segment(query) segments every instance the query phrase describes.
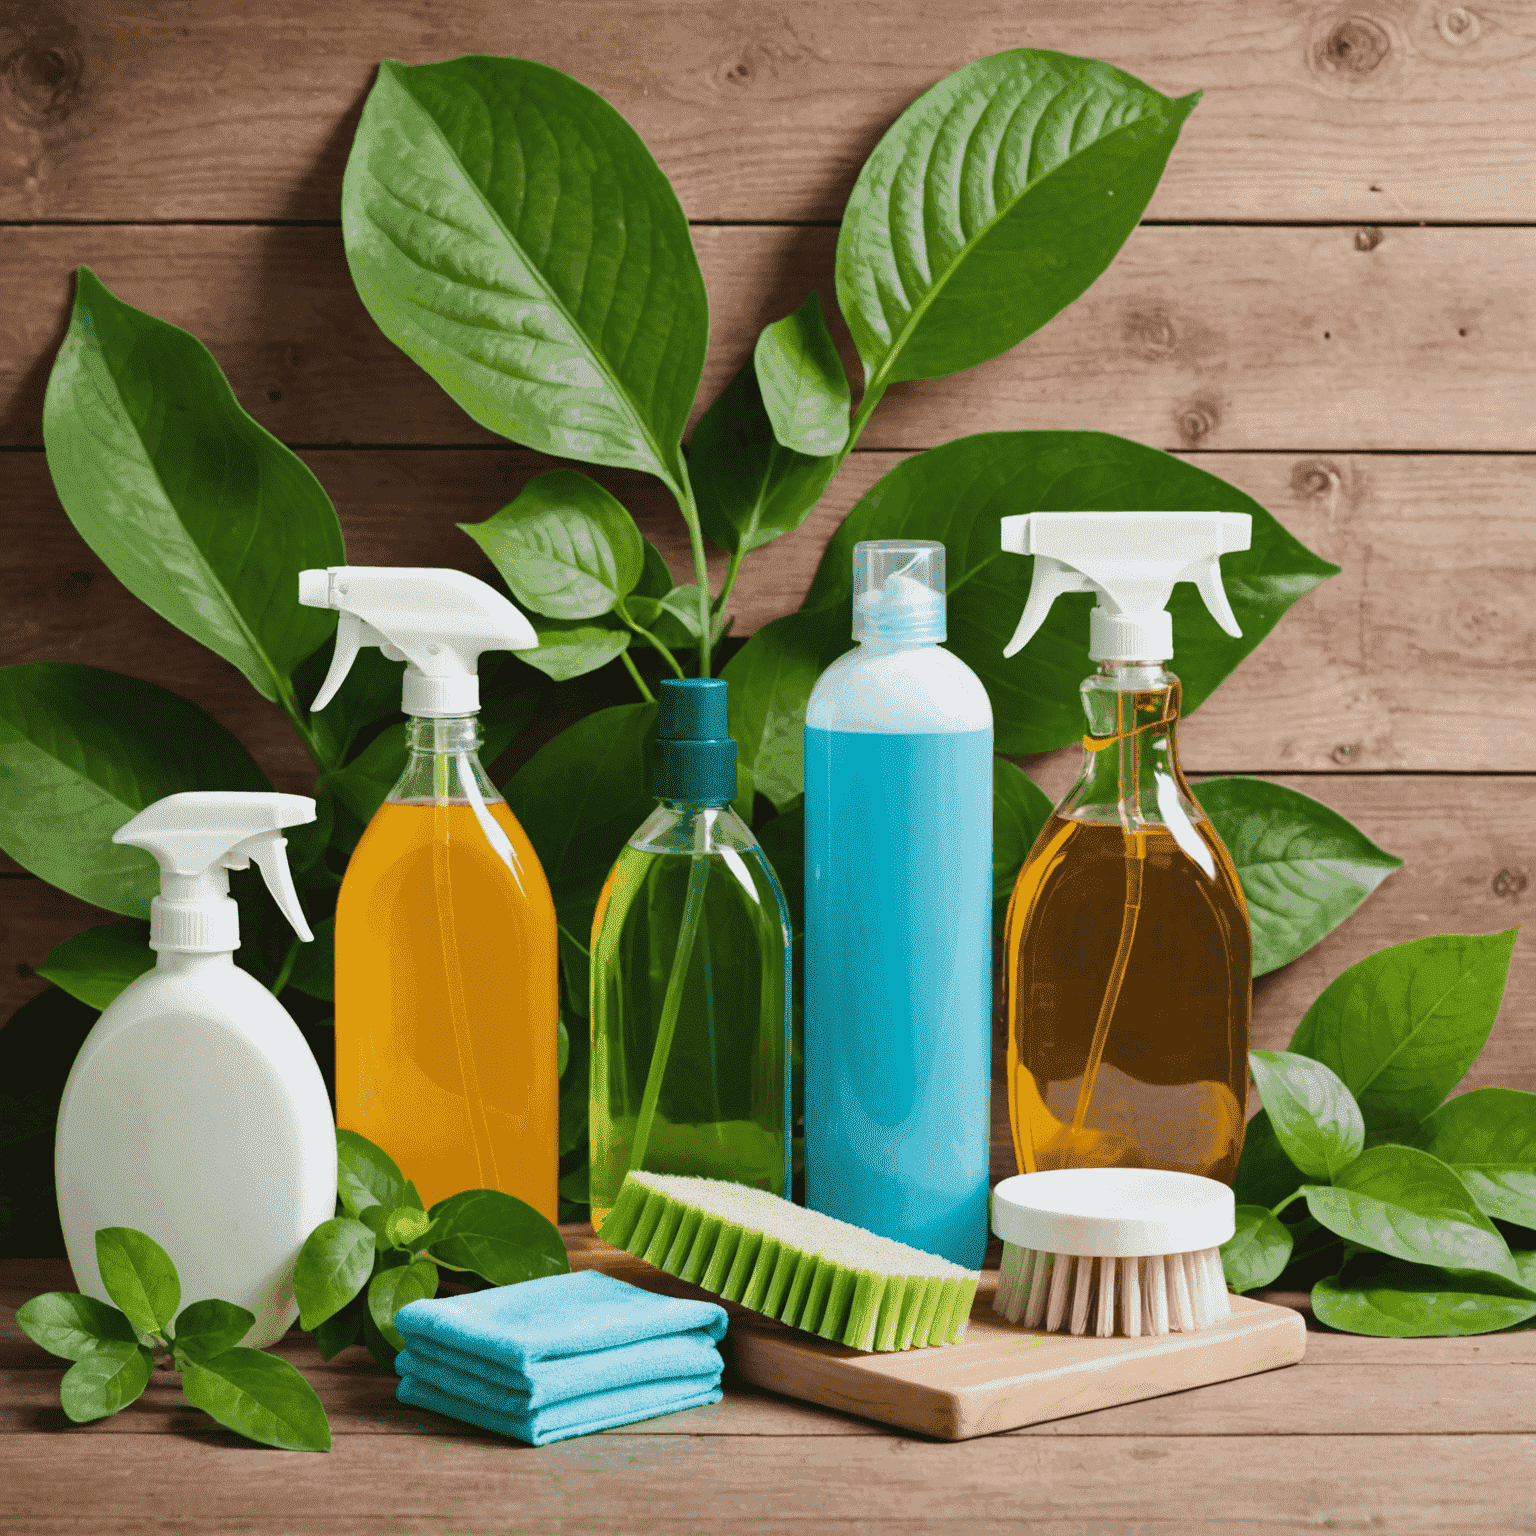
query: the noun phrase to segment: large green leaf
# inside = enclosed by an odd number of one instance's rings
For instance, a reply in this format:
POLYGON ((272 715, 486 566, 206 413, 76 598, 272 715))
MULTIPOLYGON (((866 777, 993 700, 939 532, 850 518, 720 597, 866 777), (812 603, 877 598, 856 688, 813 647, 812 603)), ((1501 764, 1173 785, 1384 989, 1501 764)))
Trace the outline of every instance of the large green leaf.
POLYGON ((423 66, 384 61, 363 110, 342 184, 342 221, 347 257, 359 294, 383 332, 432 375, 475 420, 504 436, 557 456, 655 471, 676 485, 684 477, 679 443, 701 375, 707 339, 707 301, 685 216, 669 184, 634 129, 596 93, 556 70, 527 60, 474 56, 423 66))
POLYGON ((188 1360, 183 1371, 183 1392, 188 1401, 210 1415, 219 1424, 257 1442, 287 1450, 327 1451, 331 1443, 328 1422, 319 1398, 300 1372, 288 1361, 254 1348, 238 1347, 201 1362, 188 1360))
POLYGON ((1220 1249, 1225 1279, 1229 1289, 1243 1292, 1272 1284, 1284 1270, 1292 1252, 1293 1236, 1290 1230, 1264 1206, 1242 1204, 1236 1207, 1234 1235, 1220 1249))
POLYGON ((180 1307, 181 1288, 175 1265, 166 1251, 145 1233, 128 1227, 106 1227, 95 1232, 95 1252, 101 1280, 111 1299, 133 1325, 147 1333, 164 1335, 180 1307))
POLYGON ((995 911, 1005 909, 1024 862, 1052 813, 1052 802, 1027 774, 1003 758, 995 756, 993 766, 993 902, 995 911))
POLYGON ((1391 946, 1351 966, 1329 985, 1303 1017, 1289 1049, 1324 1062, 1343 1080, 1360 1104, 1368 1130, 1388 1133, 1425 1120, 1462 1078, 1483 1047, 1500 1007, 1517 929, 1497 934, 1433 936, 1391 946))
POLYGON ((533 622, 539 637, 539 646, 519 653, 520 659, 558 683, 593 672, 621 655, 629 646, 631 639, 630 631, 593 621, 540 619, 533 622))
POLYGON ((1177 585, 1170 603, 1184 712, 1192 712, 1269 632, 1293 602, 1339 569, 1309 552, 1254 500, 1209 472, 1167 454, 1109 434, 1085 432, 998 432, 962 438, 903 461, 864 495, 829 542, 804 607, 817 610, 850 598, 852 546, 868 539, 933 539, 947 545, 948 645, 985 683, 993 706, 997 751, 1010 754, 1048 751, 1080 739, 1084 728, 1078 687, 1098 666, 1087 656, 1089 594, 1058 598, 1050 617, 1021 653, 1005 661, 1001 652, 1013 633, 1030 589, 1034 559, 1000 551, 1002 517, 1039 510, 1222 510, 1246 512, 1253 518, 1251 549, 1222 557, 1222 576, 1243 636, 1234 639, 1221 631, 1190 583, 1177 585))
POLYGON ((1233 859, 1247 901, 1253 937, 1253 975, 1260 976, 1290 963, 1348 918, 1390 873, 1402 866, 1403 860, 1379 848, 1347 820, 1321 802, 1285 786, 1249 776, 1228 776, 1203 780, 1192 788, 1233 859))
POLYGON ((549 881, 561 922, 581 940, 589 933, 592 911, 604 880, 625 843, 654 808, 648 753, 656 717, 655 705, 618 705, 584 717, 545 745, 519 771, 505 789, 508 804, 532 842, 549 881))
MULTIPOLYGON (((341 1310, 359 1293, 373 1271, 376 1248, 375 1235, 370 1225, 343 1215, 323 1222, 311 1232, 296 1257, 293 1274, 293 1290, 300 1307, 302 1328, 310 1332, 341 1310)), ((382 1204, 364 1207, 368 1211, 383 1211, 382 1204)))
POLYGON ((570 1271, 567 1253, 557 1227, 527 1203, 501 1191, 480 1189, 461 1192, 433 1205, 430 1212, 435 1223, 447 1224, 447 1236, 433 1242, 430 1252, 452 1265, 471 1270, 498 1286, 570 1271))
POLYGON ((702 530, 720 549, 745 555, 802 525, 832 478, 840 461, 836 456, 808 456, 779 444, 768 416, 753 362, 749 361, 696 425, 689 449, 689 464, 702 530))
POLYGON ((799 454, 818 458, 836 454, 845 446, 849 433, 850 390, 840 357, 826 323, 819 294, 813 291, 796 311, 762 330, 754 349, 754 369, 776 442, 799 454))
POLYGON ((398 1351, 406 1347, 405 1341, 393 1326, 394 1315, 403 1307, 419 1300, 430 1299, 436 1295, 439 1277, 438 1267, 429 1259, 419 1259, 405 1266, 380 1271, 373 1276, 368 1287, 367 1297, 369 1312, 377 1328, 389 1344, 398 1351))
POLYGON ((1333 1179, 1349 1166, 1364 1148, 1365 1134, 1362 1116, 1350 1091, 1324 1063, 1290 1052, 1252 1051, 1248 1056, 1255 1084, 1279 1142, 1293 1164, 1310 1179, 1333 1179))
POLYGON ((1380 1337, 1466 1336, 1496 1331, 1536 1318, 1536 1301, 1524 1287, 1488 1274, 1452 1274, 1443 1269, 1373 1255, 1358 1255, 1341 1275, 1318 1281, 1311 1293, 1312 1310, 1319 1321, 1338 1330, 1380 1337))
POLYGON ((36 662, 0 668, 0 847, 33 873, 81 899, 131 917, 148 918, 150 901, 160 890, 155 858, 141 849, 112 844, 112 834, 146 806, 171 793, 193 790, 267 790, 270 785, 242 744, 194 705, 150 683, 79 664, 36 662))
POLYGON ((1307 1185, 1302 1188, 1311 1216, 1346 1241, 1411 1263, 1517 1278, 1514 1263, 1506 1243, 1490 1219, 1480 1211, 1468 1190, 1448 1167, 1426 1152, 1400 1145, 1382 1145, 1367 1150, 1335 1176, 1332 1186, 1307 1185))
POLYGON ((1413 1143, 1451 1166, 1487 1215, 1536 1229, 1536 1094, 1505 1087, 1484 1087, 1447 1101, 1421 1124, 1413 1143))
POLYGON ((804 791, 804 726, 808 700, 818 677, 828 664, 852 646, 849 609, 844 605, 818 611, 793 613, 775 620, 754 634, 720 673, 729 684, 729 721, 745 781, 782 811, 804 791))
POLYGON ((32 1297, 15 1312, 16 1322, 25 1334, 41 1347, 55 1355, 73 1361, 83 1359, 109 1342, 137 1344, 137 1335, 132 1325, 121 1311, 94 1298, 77 1293, 51 1292, 32 1297))
POLYGON ((210 1298, 194 1302, 181 1311, 175 1322, 174 1352, 179 1363, 189 1359, 205 1361, 239 1344, 255 1324, 255 1316, 247 1309, 223 1300, 210 1298))
POLYGON ((36 969, 36 972, 95 1009, 105 1009, 131 981, 155 967, 156 955, 148 946, 148 924, 128 919, 83 930, 59 943, 36 969))
POLYGON ((292 672, 335 627, 335 614, 299 605, 297 576, 302 569, 345 563, 345 547, 331 502, 310 470, 240 407, 213 357, 193 335, 121 302, 82 266, 71 321, 49 379, 42 420, 49 467, 60 499, 76 528, 122 583, 148 606, 238 668, 265 699, 292 701, 292 672))
POLYGON ((1273 1207, 1289 1196, 1305 1181, 1305 1177, 1290 1160, 1281 1145, 1267 1110, 1261 1108, 1247 1124, 1238 1168, 1233 1185, 1237 1202, 1273 1207))
POLYGON ((88 1422, 115 1414, 136 1400, 150 1381, 153 1367, 151 1353, 134 1342, 106 1341, 96 1350, 80 1359, 66 1372, 60 1387, 60 1401, 65 1414, 74 1422, 88 1422))
POLYGON ((1080 294, 1101 274, 1139 221, 1197 94, 1171 100, 1105 63, 1040 50, 1016 49, 976 61, 932 87, 903 113, 862 168, 844 215, 837 251, 837 295, 865 368, 867 387, 949 374, 993 358, 1039 328, 1080 294))
POLYGON ((457 525, 479 544, 520 602, 542 615, 561 620, 589 619, 610 612, 639 582, 644 564, 644 543, 631 515, 607 490, 579 471, 560 469, 535 477, 513 501, 481 523, 457 525))

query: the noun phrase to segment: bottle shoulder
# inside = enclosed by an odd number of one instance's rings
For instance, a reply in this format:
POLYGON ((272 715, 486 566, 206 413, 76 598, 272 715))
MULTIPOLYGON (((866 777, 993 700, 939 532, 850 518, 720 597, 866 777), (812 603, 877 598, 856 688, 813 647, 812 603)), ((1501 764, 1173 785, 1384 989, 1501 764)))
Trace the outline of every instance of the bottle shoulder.
POLYGON ((760 848, 755 836, 730 806, 699 808, 660 803, 628 841, 627 847, 639 852, 690 855, 696 852, 715 854, 728 849, 737 853, 760 848))
POLYGON ((937 644, 886 650, 861 646, 834 661, 816 682, 807 709, 807 726, 814 729, 892 733, 960 732, 992 728, 991 702, 980 679, 960 658, 937 644))

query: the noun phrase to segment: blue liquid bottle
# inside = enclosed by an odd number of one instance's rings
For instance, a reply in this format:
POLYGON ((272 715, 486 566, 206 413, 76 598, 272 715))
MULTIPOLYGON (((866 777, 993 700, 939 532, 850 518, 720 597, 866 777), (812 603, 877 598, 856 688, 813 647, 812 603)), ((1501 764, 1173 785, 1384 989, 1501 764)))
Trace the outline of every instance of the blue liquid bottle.
POLYGON ((811 1208, 973 1268, 981 1267, 987 1237, 990 1099, 992 714, 985 688, 966 665, 945 649, 944 547, 932 542, 870 541, 854 547, 854 638, 861 643, 824 672, 809 701, 805 744, 806 824, 805 1118, 806 1200, 811 1208))

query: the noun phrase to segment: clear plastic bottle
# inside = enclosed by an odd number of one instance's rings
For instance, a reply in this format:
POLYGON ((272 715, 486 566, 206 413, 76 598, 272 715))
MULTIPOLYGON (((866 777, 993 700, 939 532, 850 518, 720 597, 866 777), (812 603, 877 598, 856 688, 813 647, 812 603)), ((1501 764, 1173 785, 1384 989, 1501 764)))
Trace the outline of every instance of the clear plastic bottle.
POLYGON ((790 928, 781 888, 753 834, 729 806, 736 793, 736 758, 726 722, 726 682, 717 680, 670 680, 661 684, 660 761, 655 784, 659 805, 620 854, 599 897, 593 924, 591 990, 591 1210, 594 1229, 601 1227, 630 1168, 729 1180, 788 1197, 790 1177, 790 928))

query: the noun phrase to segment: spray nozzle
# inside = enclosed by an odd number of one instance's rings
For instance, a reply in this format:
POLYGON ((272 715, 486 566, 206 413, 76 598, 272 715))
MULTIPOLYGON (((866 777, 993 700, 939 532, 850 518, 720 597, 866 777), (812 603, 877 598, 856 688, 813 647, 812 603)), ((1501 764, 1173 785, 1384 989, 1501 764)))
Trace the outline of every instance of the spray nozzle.
POLYGON ((539 640, 527 618, 507 599, 484 582, 465 573, 445 568, 340 567, 302 571, 298 580, 301 605, 336 609, 341 613, 330 670, 311 707, 320 710, 336 695, 362 646, 378 646, 389 660, 406 660, 402 708, 411 716, 437 718, 475 713, 479 709, 478 656, 487 650, 517 650, 535 647, 539 640))
POLYGON ((1064 593, 1088 591, 1099 597, 1091 619, 1089 655, 1094 661, 1162 661, 1173 657, 1172 618, 1165 610, 1176 582, 1193 581, 1218 625, 1234 638, 1241 633, 1221 582, 1220 555, 1250 548, 1251 515, 1225 512, 1038 512, 1001 519, 1002 549, 1034 556, 1034 577, 1029 597, 1005 656, 1019 652, 1043 624, 1055 599, 1064 593))
POLYGON ((257 863, 270 894, 303 942, 313 938, 298 899, 286 858, 284 828, 315 820, 315 802, 307 797, 271 792, 211 792, 177 793, 157 801, 119 828, 112 841, 145 849, 155 857, 161 867, 161 894, 151 904, 151 949, 203 953, 231 951, 239 946, 238 909, 228 895, 228 872, 257 863))

